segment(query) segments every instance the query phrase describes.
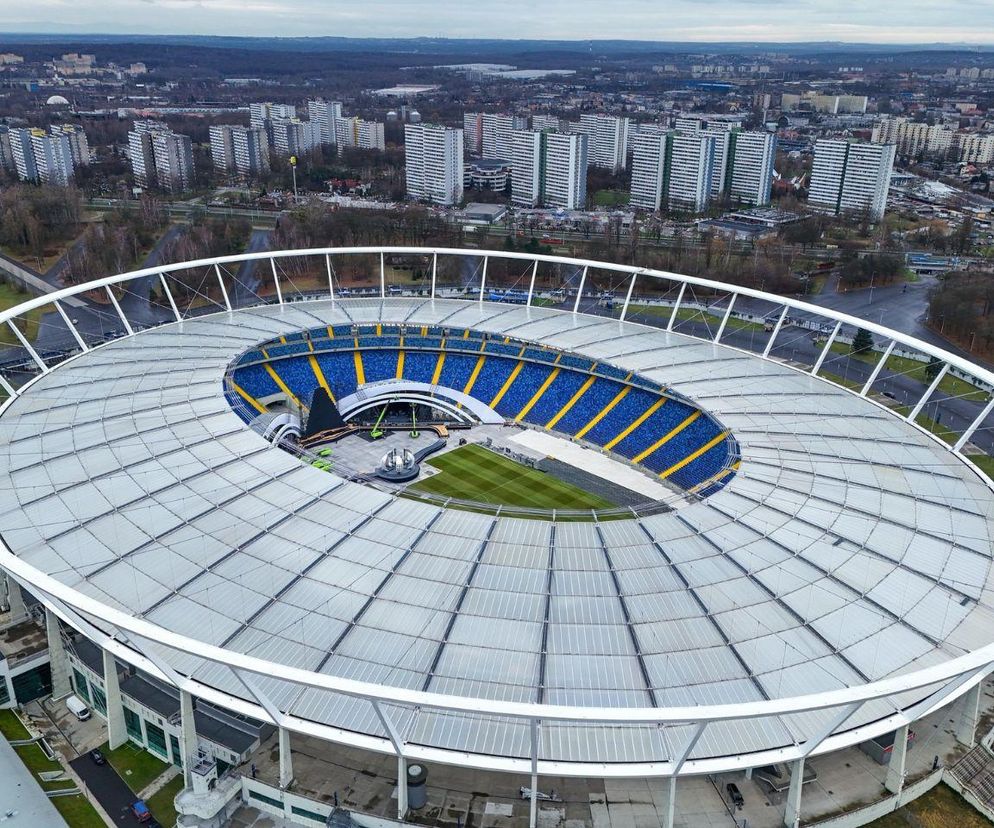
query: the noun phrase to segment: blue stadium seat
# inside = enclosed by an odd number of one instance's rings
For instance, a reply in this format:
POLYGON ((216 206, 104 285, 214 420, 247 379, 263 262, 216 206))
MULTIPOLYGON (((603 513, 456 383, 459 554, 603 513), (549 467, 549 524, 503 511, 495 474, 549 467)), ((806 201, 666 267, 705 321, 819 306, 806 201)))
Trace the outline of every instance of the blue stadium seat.
POLYGON ((552 371, 552 365, 526 362, 518 375, 496 407, 497 412, 507 418, 514 418, 529 401, 552 371))
POLYGON ((559 373, 525 417, 524 421, 543 427, 551 418, 555 416, 587 380, 588 376, 579 372, 560 369, 559 373))

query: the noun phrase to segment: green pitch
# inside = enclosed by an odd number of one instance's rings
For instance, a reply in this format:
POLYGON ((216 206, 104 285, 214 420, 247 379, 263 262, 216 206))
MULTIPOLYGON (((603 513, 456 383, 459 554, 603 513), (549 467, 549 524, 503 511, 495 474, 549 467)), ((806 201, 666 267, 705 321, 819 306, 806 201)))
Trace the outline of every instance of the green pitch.
POLYGON ((525 466, 476 444, 469 444, 425 462, 441 472, 411 485, 409 490, 498 505, 543 509, 607 509, 616 505, 541 471, 525 466))

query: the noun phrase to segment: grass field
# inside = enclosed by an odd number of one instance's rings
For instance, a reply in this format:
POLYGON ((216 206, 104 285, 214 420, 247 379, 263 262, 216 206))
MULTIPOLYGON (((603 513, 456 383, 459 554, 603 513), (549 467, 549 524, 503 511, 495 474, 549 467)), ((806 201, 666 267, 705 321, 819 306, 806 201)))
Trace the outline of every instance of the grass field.
POLYGON ((876 821, 869 823, 868 828, 985 828, 990 828, 990 823, 953 790, 944 784, 940 784, 922 796, 914 800, 904 807, 876 821))
POLYGON ((164 826, 171 826, 176 824, 177 815, 174 806, 174 800, 176 796, 183 787, 184 780, 181 773, 165 784, 162 788, 149 798, 146 803, 153 816, 164 826))
POLYGON ((469 444, 425 462, 441 472, 408 487, 413 491, 497 505, 543 509, 610 509, 614 504, 538 470, 529 468, 475 444, 469 444))
POLYGON ((128 742, 114 750, 109 749, 108 742, 101 745, 100 749, 110 763, 133 792, 137 794, 168 769, 169 765, 155 757, 150 753, 128 742))
MULTIPOLYGON (((34 296, 26 291, 22 291, 5 282, 0 282, 0 311, 9 309, 30 299, 34 296)), ((36 309, 19 318, 16 323, 19 329, 30 342, 36 338, 42 313, 42 309, 36 309)), ((0 344, 17 344, 17 340, 6 324, 0 331, 0 344)))

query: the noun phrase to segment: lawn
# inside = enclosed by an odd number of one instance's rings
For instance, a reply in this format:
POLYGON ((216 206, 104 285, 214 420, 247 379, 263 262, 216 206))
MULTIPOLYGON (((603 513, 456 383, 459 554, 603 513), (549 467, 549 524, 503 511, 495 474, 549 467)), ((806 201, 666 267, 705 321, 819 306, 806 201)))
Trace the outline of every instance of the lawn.
POLYGON ((175 826, 177 815, 173 804, 175 797, 183 787, 183 776, 181 772, 145 802, 155 819, 164 826, 175 826))
POLYGON ((623 206, 629 203, 630 194, 624 190, 599 190, 594 193, 592 199, 594 205, 611 207, 616 206, 623 206))
MULTIPOLYGON (((716 332, 724 315, 724 309, 719 307, 714 309, 714 314, 695 307, 680 307, 677 312, 676 321, 694 321, 707 325, 716 332)), ((638 321, 637 317, 641 315, 658 317, 668 322, 673 312, 672 306, 637 304, 633 303, 629 307, 627 317, 628 321, 638 321)), ((725 330, 755 330, 760 331, 765 328, 762 324, 741 319, 733 315, 729 317, 725 330)), ((620 315, 620 306, 616 310, 616 315, 620 315)))
POLYGON ((54 797, 50 800, 71 828, 106 828, 106 823, 93 806, 83 794, 73 796, 54 797))
POLYGON ((153 756, 151 753, 129 742, 116 749, 110 750, 108 744, 104 743, 100 749, 110 763, 133 792, 137 794, 168 769, 169 765, 153 756))
MULTIPOLYGON (((938 388, 948 395, 978 402, 984 402, 989 398, 986 392, 958 377, 947 374, 940 382, 938 388)), ((887 359, 886 368, 895 373, 909 376, 928 388, 932 381, 926 374, 927 363, 905 357, 893 355, 887 359)), ((840 342, 834 342, 831 349, 835 353, 845 355, 874 366, 879 360, 881 354, 875 351, 857 354, 850 353, 850 345, 840 342)))
POLYGON ((470 444, 439 456, 426 462, 441 472, 408 488, 413 491, 498 505, 543 509, 610 509, 614 504, 538 470, 527 467, 476 444, 470 444))
MULTIPOLYGON (((0 282, 0 311, 5 311, 32 298, 33 295, 5 282, 0 282)), ((17 319, 16 323, 19 329, 30 342, 36 338, 41 317, 43 313, 42 309, 36 309, 17 319)), ((6 324, 0 327, 0 344, 17 344, 17 340, 6 324)))
POLYGON ((9 741, 17 741, 30 738, 29 732, 13 710, 9 709, 0 710, 0 734, 9 741))
POLYGON ((953 790, 944 784, 940 784, 927 793, 911 802, 907 806, 869 824, 867 828, 951 828, 990 828, 990 823, 953 790))

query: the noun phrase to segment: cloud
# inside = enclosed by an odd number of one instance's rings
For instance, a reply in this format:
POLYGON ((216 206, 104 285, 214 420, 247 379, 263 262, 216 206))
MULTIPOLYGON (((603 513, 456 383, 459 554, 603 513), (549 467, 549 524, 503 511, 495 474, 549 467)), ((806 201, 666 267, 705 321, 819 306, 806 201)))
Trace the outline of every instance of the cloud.
POLYGON ((479 4, 456 0, 379 0, 369 3, 346 3, 342 0, 35 0, 30 4, 0 3, 0 31, 39 30, 34 21, 49 19, 78 32, 176 34, 389 37, 425 36, 578 39, 814 41, 843 39, 863 42, 904 43, 947 41, 982 43, 994 42, 994 7, 991 0, 933 0, 794 0, 788 5, 772 0, 619 0, 503 0, 498 4, 479 4))

